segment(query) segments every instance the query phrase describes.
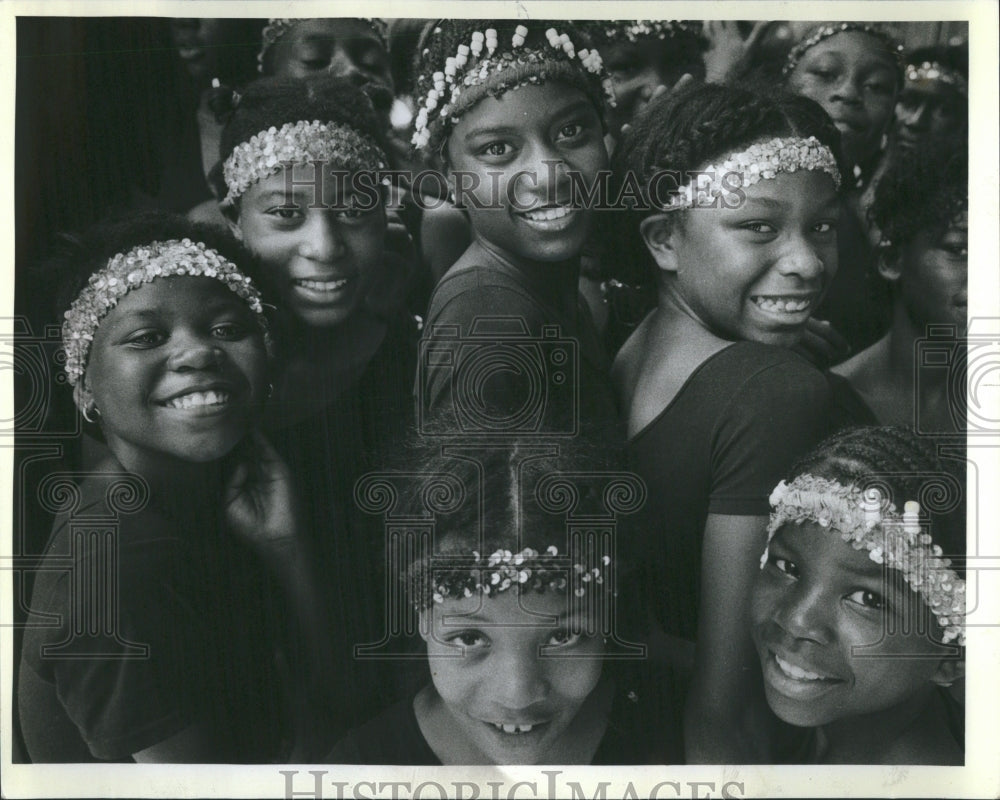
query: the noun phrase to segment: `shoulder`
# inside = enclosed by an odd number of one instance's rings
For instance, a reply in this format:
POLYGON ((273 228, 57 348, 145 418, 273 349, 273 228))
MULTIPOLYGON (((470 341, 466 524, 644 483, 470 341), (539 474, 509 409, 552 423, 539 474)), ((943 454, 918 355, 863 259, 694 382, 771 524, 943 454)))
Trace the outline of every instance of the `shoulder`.
POLYGON ((324 763, 357 764, 434 765, 439 763, 422 736, 413 709, 413 697, 411 696, 391 706, 370 721, 348 732, 326 757, 324 763))
POLYGON ((791 396, 804 391, 826 395, 830 389, 825 374, 799 355, 784 348, 753 342, 739 342, 725 349, 714 361, 713 368, 729 376, 734 385, 745 390, 764 390, 767 394, 791 396))
POLYGON ((430 301, 428 315, 428 326, 440 323, 468 324, 478 316, 519 316, 530 324, 544 322, 546 317, 545 310, 526 287, 515 276, 493 266, 473 263, 463 263, 463 259, 450 269, 435 288, 430 301))

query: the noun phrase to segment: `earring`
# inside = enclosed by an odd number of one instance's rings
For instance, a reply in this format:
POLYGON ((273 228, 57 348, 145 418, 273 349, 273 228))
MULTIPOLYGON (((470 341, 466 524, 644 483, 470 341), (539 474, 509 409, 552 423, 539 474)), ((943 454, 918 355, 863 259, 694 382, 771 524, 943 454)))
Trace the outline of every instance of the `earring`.
POLYGON ((880 150, 883 151, 887 149, 889 139, 888 134, 884 133, 881 138, 880 145, 880 150))
POLYGON ((97 424, 97 420, 100 416, 100 412, 97 408, 95 403, 92 402, 81 410, 81 414, 88 423, 93 424, 97 424), (96 416, 93 419, 89 416, 88 411, 96 416))
POLYGON ((274 388, 272 383, 268 383, 266 393, 265 399, 268 400, 272 397, 274 392, 274 388))

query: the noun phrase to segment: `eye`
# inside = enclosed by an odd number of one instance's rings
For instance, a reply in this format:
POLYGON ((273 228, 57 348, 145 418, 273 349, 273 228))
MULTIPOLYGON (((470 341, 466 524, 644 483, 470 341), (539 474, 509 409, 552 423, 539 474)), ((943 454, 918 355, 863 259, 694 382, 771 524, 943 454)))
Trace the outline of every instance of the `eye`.
POLYGON ((296 206, 279 206, 267 210, 265 213, 283 220, 289 221, 298 218, 302 217, 302 209, 296 206))
POLYGON ((878 610, 882 610, 886 608, 887 604, 885 599, 878 593, 867 590, 857 590, 848 596, 848 600, 869 609, 878 610))
POLYGON ((570 123, 560 128, 559 133, 559 138, 573 138, 579 136, 584 130, 583 125, 576 123, 570 123))
POLYGON ((166 340, 166 336, 162 331, 156 330, 141 330, 130 335, 125 341, 127 345, 138 348, 148 348, 155 347, 162 343, 166 340))
POLYGON ((893 90, 893 86, 887 82, 880 80, 876 81, 870 81, 865 84, 865 86, 868 90, 878 94, 890 94, 893 90))
POLYGON ((759 221, 753 221, 742 224, 742 228, 756 234, 772 234, 777 232, 775 227, 765 222, 759 221))
POLYGON ((488 156, 499 157, 510 155, 512 149, 509 144, 501 141, 488 143, 481 151, 481 153, 488 156))
POLYGON ((952 257, 966 259, 968 255, 967 245, 958 243, 945 243, 941 245, 940 249, 946 252, 952 257))
POLYGON ((813 232, 821 234, 827 234, 836 231, 835 223, 828 221, 823 221, 818 223, 813 228, 813 232))
POLYGON ((479 631, 472 630, 470 631, 461 631, 446 638, 447 642, 453 644, 462 646, 466 648, 470 648, 481 649, 489 646, 489 641, 487 637, 479 631))
POLYGON ((768 564, 773 566, 781 572, 792 578, 799 578, 799 568, 795 563, 783 557, 770 553, 768 559, 768 564))
POLYGON ((582 635, 578 633, 574 633, 566 629, 562 629, 552 633, 549 638, 546 644, 551 647, 568 647, 576 644, 582 639, 582 635))
POLYGON ((329 64, 329 59, 320 57, 313 57, 300 59, 301 64, 308 69, 318 71, 323 69, 329 64))
POLYGON ((248 331, 247 327, 240 323, 234 322, 225 322, 213 326, 212 331, 213 336, 223 339, 231 340, 235 340, 243 338, 248 335, 248 331))
POLYGON ((808 70, 808 73, 822 80, 829 81, 836 77, 835 71, 825 68, 815 67, 808 70))

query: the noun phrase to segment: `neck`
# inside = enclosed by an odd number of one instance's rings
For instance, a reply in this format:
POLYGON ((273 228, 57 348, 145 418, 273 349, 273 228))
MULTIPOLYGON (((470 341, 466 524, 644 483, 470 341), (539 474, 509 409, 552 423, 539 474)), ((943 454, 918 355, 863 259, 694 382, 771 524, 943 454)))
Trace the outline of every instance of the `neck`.
POLYGON ((905 740, 921 736, 921 724, 933 710, 935 686, 930 685, 888 709, 857 716, 848 717, 817 728, 817 760, 822 763, 866 763, 870 764, 891 763, 895 760, 889 753, 905 749, 905 740))
POLYGON ((579 282, 580 262, 579 255, 564 261, 539 261, 515 255, 487 241, 476 232, 474 236, 474 244, 491 257, 517 270, 541 297, 560 309, 575 308, 579 291, 579 282))
POLYGON ((189 509, 197 513, 205 508, 217 506, 215 500, 221 496, 224 477, 226 459, 202 463, 188 461, 161 454, 152 455, 132 452, 119 447, 116 442, 109 442, 109 448, 116 461, 127 471, 139 475, 148 484, 153 501, 159 504, 168 503, 172 509, 189 509))

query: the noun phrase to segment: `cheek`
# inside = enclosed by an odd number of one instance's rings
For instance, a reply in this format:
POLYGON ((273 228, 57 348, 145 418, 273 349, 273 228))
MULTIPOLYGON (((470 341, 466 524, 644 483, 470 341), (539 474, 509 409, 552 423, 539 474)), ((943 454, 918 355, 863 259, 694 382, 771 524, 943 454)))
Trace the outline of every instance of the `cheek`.
POLYGON ((549 682, 554 694, 576 706, 583 702, 597 686, 602 672, 602 661, 596 652, 593 658, 565 659, 551 659, 549 666, 549 682))
POLYGON ((428 644, 428 663, 433 683, 442 700, 448 704, 461 705, 472 697, 476 686, 475 671, 469 664, 466 658, 455 658, 455 650, 438 645, 428 644))

